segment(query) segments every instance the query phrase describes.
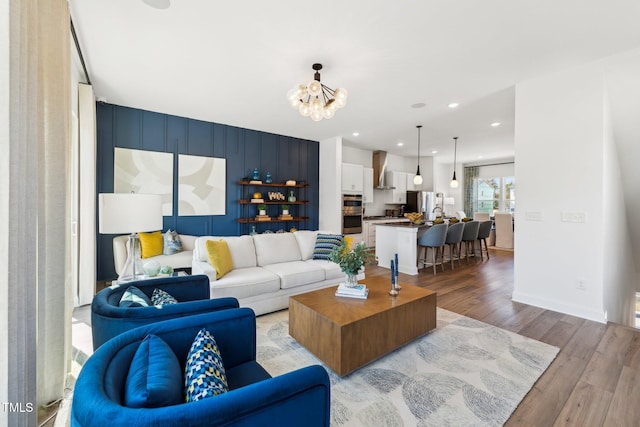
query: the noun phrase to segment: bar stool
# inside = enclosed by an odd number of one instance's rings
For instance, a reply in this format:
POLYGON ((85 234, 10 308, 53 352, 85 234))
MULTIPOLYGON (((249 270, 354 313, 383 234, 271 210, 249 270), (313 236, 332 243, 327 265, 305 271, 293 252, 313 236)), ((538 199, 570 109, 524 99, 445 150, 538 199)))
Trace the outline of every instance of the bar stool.
POLYGON ((489 238, 493 224, 493 221, 489 220, 480 222, 478 230, 478 235, 477 239, 479 243, 481 259, 483 259, 483 251, 486 252, 488 260, 490 258, 488 250, 487 238, 489 238), (483 247, 483 241, 484 243, 484 250, 483 247))
POLYGON ((457 250, 457 259, 460 266, 460 247, 462 240, 463 231, 465 226, 465 222, 459 222, 448 226, 445 243, 449 248, 449 257, 451 264, 452 271, 453 269, 454 254, 457 250))
MULTIPOLYGON (((438 250, 444 247, 445 243, 448 225, 446 224, 437 224, 430 227, 423 235, 418 238, 418 245, 422 248, 424 248, 424 258, 420 259, 422 261, 423 267, 426 265, 426 260, 428 248, 432 248, 432 258, 433 274, 436 275, 436 265, 438 250)), ((441 264, 442 271, 444 271, 443 261, 441 264)))
POLYGON ((468 260, 470 256, 475 256, 475 243, 478 237, 479 223, 478 221, 470 221, 465 223, 462 239, 465 247, 465 258, 468 265, 468 260), (469 254, 470 249, 473 254, 470 255, 469 254))

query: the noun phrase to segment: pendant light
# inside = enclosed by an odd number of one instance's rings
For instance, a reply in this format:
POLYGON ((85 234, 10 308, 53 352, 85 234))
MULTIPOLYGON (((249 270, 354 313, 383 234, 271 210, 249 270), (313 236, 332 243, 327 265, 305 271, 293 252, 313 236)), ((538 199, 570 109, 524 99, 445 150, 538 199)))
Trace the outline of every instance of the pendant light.
POLYGON ((420 173, 420 130, 422 126, 423 125, 417 125, 418 133, 418 154, 417 158, 418 158, 417 170, 416 174, 413 179, 414 186, 415 185, 422 185, 423 181, 423 179, 420 173))
POLYGON ((457 141, 458 137, 454 137, 454 160, 453 177, 450 183, 450 187, 453 188, 458 188, 459 184, 456 178, 456 166, 457 146, 457 141))

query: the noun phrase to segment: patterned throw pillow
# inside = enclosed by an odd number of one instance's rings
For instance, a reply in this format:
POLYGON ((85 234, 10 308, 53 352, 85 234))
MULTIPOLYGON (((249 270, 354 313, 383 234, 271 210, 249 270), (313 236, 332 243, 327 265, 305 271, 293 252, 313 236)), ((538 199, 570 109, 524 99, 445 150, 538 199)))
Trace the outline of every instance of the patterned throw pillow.
POLYGON ((222 394, 228 391, 228 385, 222 359, 214 338, 207 330, 203 328, 198 333, 192 345, 187 357, 185 372, 185 386, 186 402, 192 402, 201 400, 205 398, 222 394))
POLYGON ((134 286, 129 286, 123 294, 119 302, 119 307, 146 307, 151 305, 151 301, 145 293, 138 288, 134 286))
POLYGON ((181 241, 179 236, 177 232, 169 229, 163 236, 163 244, 164 242, 163 253, 165 255, 172 255, 179 252, 183 250, 181 241))
POLYGON ((165 291, 161 289, 155 288, 152 294, 151 301, 154 306, 160 306, 164 305, 175 304, 179 302, 171 295, 165 291))
POLYGON ((343 240, 343 235, 319 234, 316 236, 316 240, 312 259, 329 260, 329 255, 335 248, 340 246, 343 240))

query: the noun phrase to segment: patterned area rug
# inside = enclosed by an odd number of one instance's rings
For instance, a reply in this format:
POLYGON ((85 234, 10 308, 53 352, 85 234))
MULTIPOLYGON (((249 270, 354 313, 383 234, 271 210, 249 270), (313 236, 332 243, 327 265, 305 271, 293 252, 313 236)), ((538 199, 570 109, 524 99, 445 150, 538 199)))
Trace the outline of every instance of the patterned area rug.
MULTIPOLYGON (((331 426, 499 426, 503 425, 536 381, 554 359, 560 349, 532 339, 438 308, 436 329, 424 336, 342 378, 328 368, 331 382, 331 426)), ((257 317, 257 344, 258 360, 271 375, 275 376, 312 364, 324 364, 288 335, 288 310, 257 317)))

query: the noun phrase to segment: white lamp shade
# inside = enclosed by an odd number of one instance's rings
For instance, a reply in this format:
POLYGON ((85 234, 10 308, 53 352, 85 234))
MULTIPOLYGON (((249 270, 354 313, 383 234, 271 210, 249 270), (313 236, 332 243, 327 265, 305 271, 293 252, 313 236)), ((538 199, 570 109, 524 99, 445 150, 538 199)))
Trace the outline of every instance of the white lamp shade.
POLYGON ((450 187, 453 188, 458 188, 459 185, 457 180, 452 180, 450 183, 450 187))
POLYGON ((413 179, 413 183, 416 185, 421 185, 423 183, 423 179, 421 175, 415 175, 413 179))
POLYGON ((142 232, 161 230, 163 226, 162 203, 161 195, 149 194, 119 193, 104 193, 99 195, 99 232, 102 234, 118 234, 142 232))

